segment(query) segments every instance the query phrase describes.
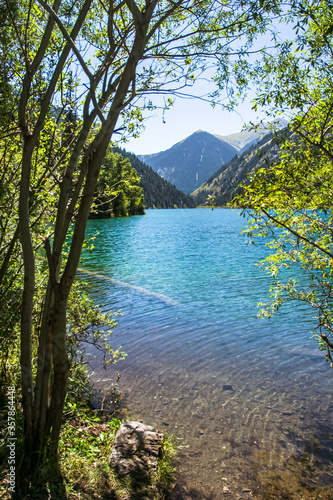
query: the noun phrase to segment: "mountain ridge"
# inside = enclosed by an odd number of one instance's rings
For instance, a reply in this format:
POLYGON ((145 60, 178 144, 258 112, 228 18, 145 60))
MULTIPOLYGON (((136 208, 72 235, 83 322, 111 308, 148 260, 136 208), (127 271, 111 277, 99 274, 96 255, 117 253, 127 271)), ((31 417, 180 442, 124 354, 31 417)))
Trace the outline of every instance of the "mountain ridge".
POLYGON ((143 155, 137 155, 139 159, 147 164, 162 177, 185 193, 189 194, 195 191, 224 165, 236 156, 240 155, 263 138, 269 131, 271 126, 277 129, 281 129, 287 125, 286 121, 282 119, 278 119, 270 123, 262 123, 258 126, 225 136, 215 134, 211 134, 201 129, 186 137, 167 149, 158 153, 143 155))
POLYGON ((138 155, 139 159, 147 164, 162 177, 182 191, 189 194, 202 184, 208 178, 223 164, 228 161, 237 154, 237 149, 226 142, 219 139, 205 131, 199 130, 177 143, 167 150, 151 155, 138 155))
POLYGON ((191 193, 197 206, 206 204, 208 196, 213 196, 215 206, 226 206, 238 194, 242 192, 241 183, 246 182, 247 174, 258 168, 264 167, 269 162, 275 161, 278 159, 281 143, 285 135, 289 133, 286 127, 276 136, 271 133, 266 134, 262 139, 245 150, 241 155, 237 156, 223 166, 197 189, 191 193))
POLYGON ((279 129, 281 130, 287 126, 288 122, 284 119, 277 119, 270 123, 265 123, 264 121, 261 125, 254 128, 250 128, 244 129, 239 132, 227 135, 213 134, 219 139, 227 142, 238 150, 240 155, 241 154, 254 144, 259 141, 270 132, 270 128, 272 125, 274 129, 279 129))
POLYGON ((121 154, 123 158, 128 158, 132 166, 136 171, 140 178, 140 185, 143 189, 144 195, 144 200, 145 208, 193 208, 195 207, 193 199, 190 195, 183 193, 164 179, 156 172, 143 162, 136 155, 118 147, 114 147, 113 152, 121 154))

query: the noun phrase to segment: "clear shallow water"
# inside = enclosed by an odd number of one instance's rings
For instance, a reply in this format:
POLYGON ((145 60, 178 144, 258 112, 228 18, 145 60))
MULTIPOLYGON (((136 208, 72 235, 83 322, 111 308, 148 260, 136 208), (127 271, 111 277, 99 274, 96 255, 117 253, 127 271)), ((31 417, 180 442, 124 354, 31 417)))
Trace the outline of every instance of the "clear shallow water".
MULTIPOLYGON (((93 253, 85 253, 80 267, 89 272, 80 275, 87 283, 90 295, 107 309, 121 310, 125 314, 112 336, 112 345, 121 345, 129 356, 115 368, 121 373, 119 387, 126 399, 129 414, 177 434, 181 439, 180 480, 174 494, 176 498, 243 498, 255 493, 256 483, 252 483, 253 477, 273 468, 285 467, 291 455, 301 457, 307 447, 312 450, 317 442, 323 456, 311 458, 320 462, 326 471, 316 475, 318 484, 331 482, 332 424, 332 375, 309 332, 313 325, 312 315, 304 306, 296 304, 286 305, 273 320, 258 320, 256 304, 266 299, 271 280, 254 264, 268 252, 263 244, 247 246, 245 237, 239 234, 246 221, 235 212, 219 209, 213 210, 149 210, 145 216, 89 222, 87 234, 93 236, 98 230, 93 253)), ((105 394, 115 371, 112 367, 107 371, 97 372, 95 387, 105 394)))

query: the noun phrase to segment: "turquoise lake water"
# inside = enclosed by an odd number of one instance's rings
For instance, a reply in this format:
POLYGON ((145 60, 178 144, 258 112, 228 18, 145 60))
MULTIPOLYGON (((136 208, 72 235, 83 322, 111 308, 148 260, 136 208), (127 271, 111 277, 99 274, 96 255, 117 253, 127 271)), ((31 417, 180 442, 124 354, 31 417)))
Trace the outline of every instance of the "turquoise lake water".
POLYGON ((250 245, 240 233, 246 222, 235 210, 185 210, 148 210, 146 216, 88 221, 87 236, 97 234, 93 253, 84 252, 79 277, 86 282, 90 296, 106 310, 120 310, 125 314, 114 331, 111 342, 113 346, 121 345, 129 356, 124 361, 106 371, 96 368, 96 388, 106 393, 116 369, 121 373, 119 388, 127 403, 129 414, 177 434, 181 440, 184 459, 180 468, 180 496, 173 498, 221 498, 225 495, 253 495, 253 470, 258 472, 274 465, 281 468, 289 456, 301 457, 306 445, 311 450, 315 441, 320 443, 321 456, 316 458, 326 470, 316 478, 322 484, 332 481, 330 470, 332 455, 332 373, 310 332, 315 325, 312 312, 303 304, 289 303, 270 320, 257 319, 257 303, 267 300, 271 279, 255 263, 268 253, 263 241, 258 241, 256 246, 250 245))

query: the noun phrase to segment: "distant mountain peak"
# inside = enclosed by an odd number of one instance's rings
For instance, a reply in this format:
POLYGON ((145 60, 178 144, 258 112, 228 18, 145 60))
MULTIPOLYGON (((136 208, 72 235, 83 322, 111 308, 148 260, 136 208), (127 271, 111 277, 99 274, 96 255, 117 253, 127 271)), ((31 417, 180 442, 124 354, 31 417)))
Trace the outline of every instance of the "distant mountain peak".
MULTIPOLYGON (((226 163, 236 156, 241 154, 260 140, 263 136, 269 132, 269 128, 268 124, 262 124, 256 129, 245 129, 240 132, 226 136, 214 135, 200 129, 178 142, 168 149, 158 153, 138 156, 140 159, 149 165, 152 169, 169 182, 185 193, 189 194, 194 191, 214 174, 226 163)), ((277 128, 282 128, 286 123, 281 120, 277 128)))
POLYGON ((228 143, 234 147, 238 152, 240 154, 246 151, 247 149, 260 140, 267 134, 268 134, 272 125, 276 128, 281 129, 287 126, 288 122, 282 118, 274 119, 272 123, 262 122, 258 124, 258 125, 252 128, 244 128, 242 131, 225 136, 219 135, 214 135, 219 139, 228 143))
POLYGON ((188 194, 193 191, 212 175, 225 163, 235 156, 238 152, 232 145, 220 140, 211 134, 202 130, 199 130, 174 145, 169 149, 153 155, 142 155, 138 157, 169 182, 174 185, 179 189, 188 194))

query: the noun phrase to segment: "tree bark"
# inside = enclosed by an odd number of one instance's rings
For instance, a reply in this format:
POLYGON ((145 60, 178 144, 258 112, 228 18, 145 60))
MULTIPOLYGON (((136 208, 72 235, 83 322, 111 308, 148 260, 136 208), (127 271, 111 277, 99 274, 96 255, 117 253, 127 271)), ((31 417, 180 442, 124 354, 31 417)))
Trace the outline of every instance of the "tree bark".
POLYGON ((67 353, 66 338, 66 314, 68 294, 64 296, 61 292, 60 285, 55 293, 54 306, 50 321, 50 330, 52 341, 53 380, 50 405, 47 413, 47 417, 45 429, 45 436, 51 435, 51 440, 49 446, 49 450, 51 454, 57 453, 60 432, 62 421, 64 404, 67 391, 68 379, 70 369, 70 365, 67 353))

